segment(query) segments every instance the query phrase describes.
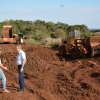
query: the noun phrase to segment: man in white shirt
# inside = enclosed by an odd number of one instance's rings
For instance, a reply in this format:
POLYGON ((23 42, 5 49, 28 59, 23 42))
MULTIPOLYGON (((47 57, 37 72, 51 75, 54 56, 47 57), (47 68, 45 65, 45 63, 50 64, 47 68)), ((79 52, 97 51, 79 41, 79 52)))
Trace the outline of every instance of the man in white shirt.
POLYGON ((19 77, 19 85, 20 87, 19 92, 25 91, 24 90, 25 86, 24 79, 24 70, 26 66, 25 64, 26 62, 26 55, 24 51, 22 50, 21 45, 17 45, 17 51, 18 53, 16 63, 18 67, 19 77))
POLYGON ((2 88, 3 92, 7 93, 11 91, 8 91, 6 88, 6 78, 4 74, 2 69, 7 70, 8 70, 7 67, 3 66, 1 58, 1 51, 2 49, 0 47, 0 79, 2 82, 2 88))

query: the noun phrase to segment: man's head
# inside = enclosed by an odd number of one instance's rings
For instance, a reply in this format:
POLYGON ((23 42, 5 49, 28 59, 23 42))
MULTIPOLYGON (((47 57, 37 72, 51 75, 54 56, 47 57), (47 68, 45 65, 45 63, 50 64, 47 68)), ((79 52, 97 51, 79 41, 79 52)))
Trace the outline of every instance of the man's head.
POLYGON ((17 50, 19 53, 22 47, 20 46, 22 45, 17 45, 17 50))

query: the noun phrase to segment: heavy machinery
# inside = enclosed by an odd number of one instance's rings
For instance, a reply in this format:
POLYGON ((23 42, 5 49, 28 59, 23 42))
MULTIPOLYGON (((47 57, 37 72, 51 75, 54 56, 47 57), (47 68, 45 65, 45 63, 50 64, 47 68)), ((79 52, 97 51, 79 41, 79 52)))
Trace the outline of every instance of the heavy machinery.
POLYGON ((80 38, 80 31, 78 30, 73 30, 75 31, 71 31, 68 33, 68 37, 66 39, 62 39, 62 42, 60 46, 59 47, 59 55, 63 56, 64 55, 69 54, 73 57, 71 58, 79 58, 87 56, 89 57, 93 56, 97 54, 100 54, 100 36, 94 36, 86 37, 83 39, 80 38))
POLYGON ((1 43, 13 43, 12 28, 12 26, 3 26, 3 32, 1 40, 1 43))
POLYGON ((17 34, 13 34, 14 41, 18 44, 25 44, 25 42, 23 38, 23 34, 21 33, 17 34))
POLYGON ((0 43, 1 42, 2 43, 15 43, 19 44, 20 43, 24 43, 23 36, 23 34, 19 33, 21 34, 12 34, 12 26, 8 25, 4 25, 6 26, 3 26, 3 33, 1 39, 0 43))
POLYGON ((24 43, 23 35, 24 34, 20 33, 18 35, 18 41, 16 42, 20 43, 24 43))

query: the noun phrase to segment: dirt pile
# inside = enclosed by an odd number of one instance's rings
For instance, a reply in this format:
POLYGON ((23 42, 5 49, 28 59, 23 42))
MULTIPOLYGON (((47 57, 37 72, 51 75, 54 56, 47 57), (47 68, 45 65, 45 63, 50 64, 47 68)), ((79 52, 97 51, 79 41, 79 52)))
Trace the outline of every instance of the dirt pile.
POLYGON ((23 49, 26 53, 27 57, 27 66, 25 72, 25 80, 26 88, 24 92, 22 93, 18 93, 17 90, 19 88, 18 81, 18 75, 16 63, 16 58, 17 54, 16 49, 16 45, 14 44, 0 44, 0 48, 1 46, 3 50, 3 61, 5 65, 9 68, 9 71, 8 72, 4 71, 5 74, 7 79, 7 88, 12 92, 5 94, 6 93, 2 93, 2 88, 0 84, 0 96, 1 100, 100 100, 100 57, 91 58, 74 60, 70 60, 68 61, 65 57, 62 61, 61 58, 57 55, 57 51, 51 50, 51 49, 40 46, 31 45, 27 44, 26 45, 22 45, 23 49))

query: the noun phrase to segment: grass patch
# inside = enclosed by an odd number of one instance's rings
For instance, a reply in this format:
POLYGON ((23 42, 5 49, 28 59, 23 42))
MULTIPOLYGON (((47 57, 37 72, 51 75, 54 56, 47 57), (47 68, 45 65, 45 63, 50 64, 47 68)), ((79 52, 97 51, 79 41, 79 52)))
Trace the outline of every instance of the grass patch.
POLYGON ((33 39, 29 39, 25 40, 25 43, 32 44, 40 45, 41 43, 40 42, 33 39))

